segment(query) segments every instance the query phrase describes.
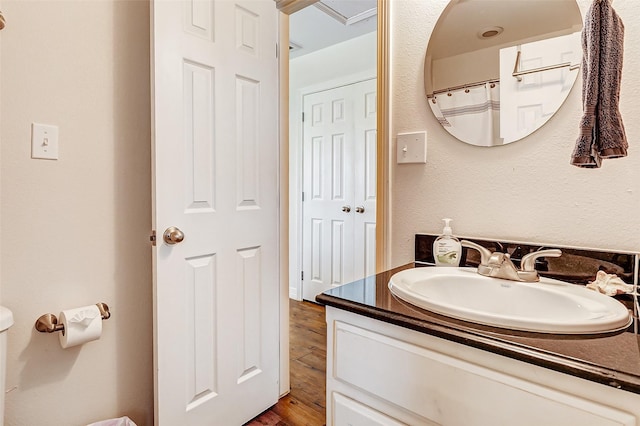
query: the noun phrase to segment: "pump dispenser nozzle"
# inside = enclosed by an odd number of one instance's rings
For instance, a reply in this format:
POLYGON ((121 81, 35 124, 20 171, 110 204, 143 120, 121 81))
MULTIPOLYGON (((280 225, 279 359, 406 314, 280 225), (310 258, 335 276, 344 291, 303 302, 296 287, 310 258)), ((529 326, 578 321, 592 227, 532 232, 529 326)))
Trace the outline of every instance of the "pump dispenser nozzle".
POLYGON ((443 234, 446 235, 452 235, 452 229, 450 225, 450 222, 453 220, 449 218, 443 218, 445 219, 441 219, 445 222, 444 230, 443 228, 443 234))

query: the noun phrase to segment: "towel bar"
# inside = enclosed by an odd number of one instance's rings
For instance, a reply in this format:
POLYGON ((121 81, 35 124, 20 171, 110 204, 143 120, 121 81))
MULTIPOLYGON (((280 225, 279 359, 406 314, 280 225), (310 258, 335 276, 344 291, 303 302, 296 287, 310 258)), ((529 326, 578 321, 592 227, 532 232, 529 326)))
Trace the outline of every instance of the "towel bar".
POLYGON ((518 82, 522 80, 521 76, 524 75, 562 68, 569 67, 570 71, 581 68, 581 64, 572 64, 568 62, 547 66, 526 70, 519 70, 518 68, 520 61, 521 52, 519 49, 517 52, 516 59, 512 76, 517 78, 518 82))

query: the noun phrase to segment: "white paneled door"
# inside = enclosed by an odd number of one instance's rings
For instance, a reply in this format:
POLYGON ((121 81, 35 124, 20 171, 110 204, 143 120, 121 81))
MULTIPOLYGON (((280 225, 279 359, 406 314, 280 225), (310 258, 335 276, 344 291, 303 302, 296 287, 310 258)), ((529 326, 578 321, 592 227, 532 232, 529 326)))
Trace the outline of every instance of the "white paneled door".
POLYGON ((154 0, 152 4, 152 46, 154 153, 154 228, 158 231, 154 251, 154 350, 156 405, 155 423, 162 426, 189 425, 241 425, 278 401, 279 389, 278 176, 278 91, 276 50, 277 14, 273 0, 154 0))
POLYGON ((304 96, 303 151, 303 299, 314 300, 317 294, 330 288, 375 274, 376 162, 376 79, 361 82, 310 94, 304 96))
POLYGON ((571 34, 500 49, 500 136, 508 143, 518 140, 530 134, 551 118, 565 100, 571 90, 579 72, 579 67, 564 67, 522 75, 520 79, 513 77, 514 65, 521 71, 529 70, 566 63, 573 64, 580 64, 582 52, 581 47, 581 32, 571 34))

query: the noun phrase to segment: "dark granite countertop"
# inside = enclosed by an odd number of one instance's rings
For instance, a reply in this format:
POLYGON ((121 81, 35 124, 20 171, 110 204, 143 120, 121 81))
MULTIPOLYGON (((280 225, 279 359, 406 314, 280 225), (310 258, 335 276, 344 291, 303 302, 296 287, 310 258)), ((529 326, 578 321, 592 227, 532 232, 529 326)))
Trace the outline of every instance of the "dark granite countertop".
POLYGON ((637 307, 633 308, 635 320, 633 325, 623 332, 584 336, 556 335, 520 332, 479 325, 442 316, 413 306, 395 297, 387 287, 390 277, 400 270, 423 266, 411 263, 407 265, 332 289, 317 296, 316 300, 320 303, 445 339, 603 384, 634 393, 640 394, 640 336, 638 332, 638 316, 637 307))

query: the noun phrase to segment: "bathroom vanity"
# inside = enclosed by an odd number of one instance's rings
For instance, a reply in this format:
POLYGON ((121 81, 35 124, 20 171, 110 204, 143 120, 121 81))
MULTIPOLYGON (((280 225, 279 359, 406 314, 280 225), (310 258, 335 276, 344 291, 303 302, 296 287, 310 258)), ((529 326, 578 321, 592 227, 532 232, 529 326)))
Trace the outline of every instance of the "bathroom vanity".
POLYGON ((578 336, 528 333, 478 325, 431 313, 397 299, 388 289, 389 278, 400 270, 422 266, 410 264, 330 290, 317 296, 316 300, 326 306, 327 332, 327 425, 514 425, 640 425, 640 342, 637 326, 637 303, 631 306, 635 322, 624 332, 578 336))

